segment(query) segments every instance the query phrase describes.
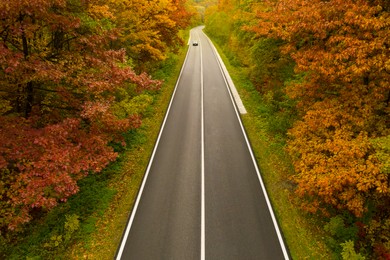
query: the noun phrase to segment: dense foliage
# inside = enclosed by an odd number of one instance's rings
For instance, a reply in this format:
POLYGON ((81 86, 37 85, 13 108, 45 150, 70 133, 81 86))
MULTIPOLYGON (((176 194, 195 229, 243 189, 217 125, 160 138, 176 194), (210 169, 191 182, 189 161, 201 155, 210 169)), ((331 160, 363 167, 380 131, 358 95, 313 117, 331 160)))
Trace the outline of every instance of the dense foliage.
POLYGON ((88 174, 100 172, 107 164, 115 160, 117 155, 113 148, 116 144, 125 144, 121 133, 140 127, 143 109, 152 102, 147 92, 160 89, 161 81, 153 80, 145 71, 153 60, 163 60, 167 52, 175 49, 177 35, 180 29, 186 26, 190 15, 185 8, 183 0, 137 1, 115 0, 105 2, 94 0, 16 0, 0 2, 0 234, 4 235, 11 230, 20 229, 22 224, 30 221, 33 216, 51 209, 59 203, 64 202, 79 190, 77 182, 88 174))
MULTIPOLYGON (((244 1, 219 1, 219 7, 210 10, 206 18, 206 30, 221 43, 226 45, 240 66, 246 66, 252 80, 274 111, 275 117, 281 119, 279 124, 271 124, 270 130, 285 137, 287 150, 291 156, 295 171, 291 178, 296 185, 294 192, 299 196, 302 207, 310 212, 320 214, 325 217, 345 216, 346 220, 342 222, 345 229, 352 227, 357 229, 348 239, 356 241, 355 248, 364 254, 384 259, 390 257, 390 230, 388 224, 390 220, 390 145, 390 56, 389 41, 390 23, 389 2, 384 0, 367 1, 312 0, 244 1), (227 17, 234 17, 229 23, 227 17)), ((337 246, 347 252, 351 244, 342 237, 337 246)))

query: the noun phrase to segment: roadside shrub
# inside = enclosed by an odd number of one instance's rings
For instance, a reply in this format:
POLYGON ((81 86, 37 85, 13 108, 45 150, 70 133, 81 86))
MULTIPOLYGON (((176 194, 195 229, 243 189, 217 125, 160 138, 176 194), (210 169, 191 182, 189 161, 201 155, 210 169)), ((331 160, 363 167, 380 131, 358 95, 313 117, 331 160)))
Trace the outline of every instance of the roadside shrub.
POLYGON ((376 259, 386 259, 386 260, 390 259, 390 217, 381 221, 375 220, 371 220, 368 225, 364 226, 365 239, 367 243, 373 250, 373 255, 375 255, 376 259))
POLYGON ((49 240, 44 243, 43 246, 46 250, 50 250, 55 249, 59 247, 65 248, 67 244, 69 244, 72 239, 73 236, 80 227, 79 215, 73 214, 71 215, 67 215, 65 216, 66 220, 64 224, 63 229, 59 234, 55 234, 51 235, 49 240))
POLYGON ((342 258, 344 260, 365 260, 365 256, 364 258, 362 255, 355 252, 354 243, 353 241, 349 240, 341 244, 342 248, 342 254, 341 252, 342 258))
POLYGON ((329 233, 330 237, 326 241, 329 247, 338 255, 339 255, 343 252, 344 248, 342 244, 348 241, 352 241, 353 243, 357 240, 358 228, 355 224, 346 223, 345 219, 340 215, 331 218, 329 222, 324 226, 324 230, 329 233))

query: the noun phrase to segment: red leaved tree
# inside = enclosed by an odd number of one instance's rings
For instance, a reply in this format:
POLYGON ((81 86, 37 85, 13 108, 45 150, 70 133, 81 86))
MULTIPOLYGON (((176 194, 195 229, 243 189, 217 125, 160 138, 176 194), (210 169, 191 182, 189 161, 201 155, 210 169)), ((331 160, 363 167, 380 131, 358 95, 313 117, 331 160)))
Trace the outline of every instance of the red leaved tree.
POLYGON ((116 31, 109 26, 106 17, 96 17, 96 9, 101 1, 33 0, 0 1, 0 175, 0 228, 16 229, 21 223, 29 221, 31 209, 52 209, 59 201, 64 201, 78 191, 77 181, 90 173, 101 171, 107 164, 115 159, 117 155, 109 145, 112 142, 121 142, 121 133, 140 126, 140 115, 130 113, 127 118, 118 118, 111 108, 116 101, 116 93, 127 88, 134 96, 146 89, 152 90, 159 88, 161 82, 152 80, 147 74, 137 75, 127 64, 124 49, 112 50, 109 45, 118 37, 116 31))

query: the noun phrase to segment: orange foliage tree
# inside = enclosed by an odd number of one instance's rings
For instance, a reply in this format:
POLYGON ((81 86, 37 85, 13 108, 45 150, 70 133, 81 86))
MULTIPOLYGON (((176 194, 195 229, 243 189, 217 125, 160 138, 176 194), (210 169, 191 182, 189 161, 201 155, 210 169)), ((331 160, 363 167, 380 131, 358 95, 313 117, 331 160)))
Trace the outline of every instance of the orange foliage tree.
POLYGON ((118 39, 118 45, 125 47, 130 58, 134 60, 136 64, 145 67, 145 63, 150 62, 160 61, 165 59, 168 50, 174 50, 183 44, 182 40, 178 35, 179 30, 186 28, 189 25, 192 14, 186 10, 185 4, 185 0, 160 0, 156 1, 134 0, 111 0, 109 4, 112 11, 115 15, 114 21, 118 29, 119 27, 121 36, 118 39))
POLYGON ((375 143, 388 140, 390 132, 390 49, 389 29, 390 25, 389 2, 385 0, 328 0, 280 0, 266 2, 268 10, 258 13, 259 23, 250 29, 260 35, 284 40, 282 51, 292 57, 296 63, 296 72, 301 76, 287 87, 287 94, 298 101, 298 108, 302 117, 289 132, 288 152, 292 155, 296 172, 294 179, 297 184, 297 194, 307 199, 306 208, 313 211, 322 210, 329 213, 334 208, 348 210, 356 216, 362 216, 370 202, 378 206, 390 204, 390 180, 387 157, 378 154, 388 153, 389 149, 378 149, 375 143))

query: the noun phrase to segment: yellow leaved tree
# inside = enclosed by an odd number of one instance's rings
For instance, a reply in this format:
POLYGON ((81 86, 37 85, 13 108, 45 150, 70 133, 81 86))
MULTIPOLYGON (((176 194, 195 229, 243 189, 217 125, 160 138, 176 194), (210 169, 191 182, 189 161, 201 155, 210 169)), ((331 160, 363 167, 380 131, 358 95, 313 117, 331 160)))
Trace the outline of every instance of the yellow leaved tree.
POLYGON ((377 149, 372 141, 381 137, 388 137, 390 133, 390 78, 389 45, 390 9, 388 1, 380 0, 373 1, 333 0, 328 1, 316 0, 278 1, 266 1, 268 9, 258 13, 258 24, 252 28, 257 34, 284 40, 282 51, 292 57, 296 63, 295 71, 302 75, 302 79, 287 86, 287 94, 298 101, 298 108, 302 117, 289 132, 288 150, 292 156, 296 172, 294 179, 298 185, 297 193, 307 199, 307 209, 328 211, 334 208, 348 210, 356 216, 362 216, 371 202, 377 205, 390 202, 390 177, 378 155, 377 149))

